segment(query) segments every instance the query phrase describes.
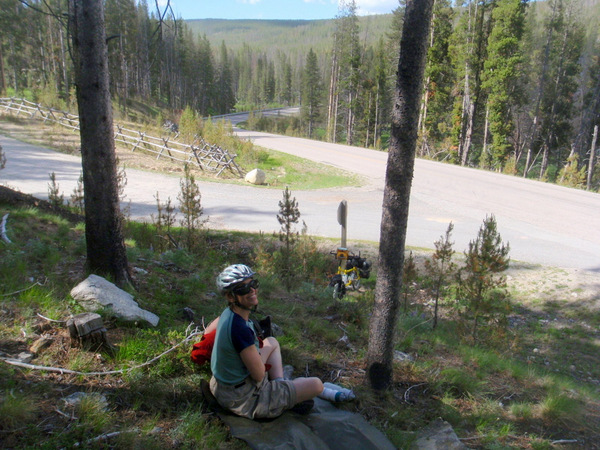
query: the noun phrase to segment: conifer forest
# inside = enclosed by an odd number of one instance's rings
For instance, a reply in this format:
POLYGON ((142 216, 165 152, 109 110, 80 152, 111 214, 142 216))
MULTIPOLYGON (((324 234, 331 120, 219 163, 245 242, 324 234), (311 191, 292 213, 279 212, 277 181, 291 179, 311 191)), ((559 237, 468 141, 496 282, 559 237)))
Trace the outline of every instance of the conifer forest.
MULTIPOLYGON (((309 21, 185 21, 145 0, 105 0, 105 11, 113 105, 127 117, 140 110, 155 120, 171 119, 177 122, 182 111, 189 107, 201 117, 273 107, 301 106, 301 115, 286 122, 283 133, 384 150, 387 146, 404 9, 403 0, 391 15, 359 17, 354 0, 342 0, 337 16, 331 20, 309 21)), ((466 0, 458 2, 435 0, 419 120, 418 156, 461 165, 476 167, 598 191, 600 187, 600 170, 596 163, 600 117, 600 0, 466 0)), ((54 108, 76 111, 67 12, 68 0, 0 0, 0 96, 26 97, 54 108)))

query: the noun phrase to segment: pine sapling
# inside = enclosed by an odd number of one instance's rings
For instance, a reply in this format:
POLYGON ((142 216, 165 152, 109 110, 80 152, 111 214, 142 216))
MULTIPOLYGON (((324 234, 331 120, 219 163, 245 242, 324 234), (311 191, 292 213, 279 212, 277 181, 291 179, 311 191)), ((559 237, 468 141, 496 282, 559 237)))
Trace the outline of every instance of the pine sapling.
POLYGON ((178 245, 174 240, 170 232, 172 226, 174 225, 176 217, 175 207, 172 205, 170 196, 165 204, 161 203, 158 191, 154 197, 157 203, 157 216, 151 213, 151 218, 156 229, 157 237, 159 238, 158 243, 158 250, 162 252, 165 248, 164 241, 170 241, 176 248, 178 245))
POLYGON ((125 189, 128 181, 125 166, 119 167, 120 160, 117 157, 116 162, 118 168, 117 173, 117 183, 119 198, 121 205, 121 213, 124 220, 129 218, 130 212, 131 200, 126 206, 122 206, 126 198, 125 189))
POLYGON ((503 244, 501 237, 497 230, 497 222, 492 214, 485 219, 479 231, 477 238, 469 243, 469 249, 465 253, 466 261, 464 266, 458 272, 459 301, 464 304, 465 313, 472 321, 472 328, 471 333, 473 341, 477 341, 480 320, 504 319, 508 313, 509 305, 507 301, 506 284, 505 277, 495 275, 506 270, 509 265, 509 244, 503 244))
POLYGON ((184 216, 180 221, 186 235, 187 249, 191 250, 195 247, 198 240, 198 232, 207 221, 203 217, 203 208, 201 205, 201 193, 198 184, 197 184, 188 164, 184 164, 184 177, 180 181, 180 192, 178 195, 180 213, 184 216))
POLYGON ((64 204, 64 195, 60 193, 59 185, 56 180, 56 176, 54 172, 49 175, 50 179, 50 183, 48 183, 48 199, 51 205, 56 208, 61 208, 64 204))
POLYGON ((454 253, 453 246, 454 242, 450 240, 454 225, 450 222, 444 236, 441 236, 439 240, 435 241, 435 251, 430 259, 425 261, 425 266, 427 271, 432 279, 435 303, 434 312, 433 329, 437 328, 438 316, 439 300, 446 289, 446 281, 456 269, 456 265, 451 261, 454 253))
POLYGON ((300 213, 296 199, 292 197, 287 186, 283 194, 283 198, 279 203, 279 213, 276 218, 281 226, 279 234, 279 238, 285 245, 282 251, 283 262, 282 267, 282 278, 288 291, 291 289, 294 272, 294 268, 292 262, 292 253, 299 235, 294 226, 299 222, 300 217, 300 213))
POLYGON ((418 275, 416 264, 414 259, 412 251, 410 251, 408 256, 409 257, 405 259, 403 269, 402 289, 404 300, 404 314, 406 315, 408 312, 408 299, 410 292, 411 294, 412 287, 418 275))
POLYGON ((70 206, 76 209, 80 214, 84 214, 84 196, 83 179, 83 175, 81 172, 76 185, 70 197, 70 203, 69 201, 70 206))

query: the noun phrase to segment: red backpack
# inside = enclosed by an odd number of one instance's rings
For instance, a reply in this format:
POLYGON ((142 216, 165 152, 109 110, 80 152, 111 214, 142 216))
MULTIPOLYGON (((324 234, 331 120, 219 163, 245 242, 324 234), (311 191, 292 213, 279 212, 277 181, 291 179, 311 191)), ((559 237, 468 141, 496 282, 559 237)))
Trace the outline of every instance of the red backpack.
POLYGON ((212 351, 214 344, 216 333, 216 329, 211 332, 203 335, 200 341, 194 344, 191 353, 191 360, 195 363, 199 365, 203 365, 207 362, 210 362, 212 351))

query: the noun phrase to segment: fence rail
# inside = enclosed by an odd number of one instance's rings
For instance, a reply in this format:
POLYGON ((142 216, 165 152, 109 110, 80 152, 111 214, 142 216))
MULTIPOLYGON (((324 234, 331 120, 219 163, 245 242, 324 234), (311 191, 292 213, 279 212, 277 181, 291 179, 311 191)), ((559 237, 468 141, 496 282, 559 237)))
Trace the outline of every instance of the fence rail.
MULTIPOLYGON (((128 129, 115 123, 114 128, 114 139, 130 148, 132 152, 139 151, 156 155, 156 159, 164 157, 180 163, 194 165, 204 171, 214 172, 218 177, 226 170, 239 177, 245 176, 242 170, 235 162, 235 155, 216 145, 212 145, 199 138, 191 145, 181 143, 169 136, 165 137, 157 137, 151 136, 144 132, 128 129)), ((50 121, 74 130, 79 130, 79 116, 51 108, 46 108, 41 105, 29 101, 25 99, 13 98, 0 98, 0 110, 16 115, 26 115, 33 119, 41 119, 44 123, 50 121)))

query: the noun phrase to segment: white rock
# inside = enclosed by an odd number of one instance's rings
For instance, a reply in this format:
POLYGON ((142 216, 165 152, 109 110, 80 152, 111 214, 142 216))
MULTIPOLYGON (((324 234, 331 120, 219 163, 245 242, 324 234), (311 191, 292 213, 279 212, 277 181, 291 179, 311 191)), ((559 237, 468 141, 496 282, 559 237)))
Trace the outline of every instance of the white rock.
POLYGON ((122 320, 135 322, 142 321, 154 326, 158 325, 159 317, 150 312, 140 308, 131 295, 103 278, 92 274, 85 280, 80 283, 71 290, 71 295, 86 311, 95 312, 104 308, 110 308, 113 314, 122 320))
POLYGON ((266 179, 266 175, 264 171, 260 169, 257 168, 247 173, 245 177, 245 181, 256 185, 261 185, 265 184, 266 179))

